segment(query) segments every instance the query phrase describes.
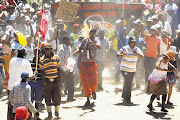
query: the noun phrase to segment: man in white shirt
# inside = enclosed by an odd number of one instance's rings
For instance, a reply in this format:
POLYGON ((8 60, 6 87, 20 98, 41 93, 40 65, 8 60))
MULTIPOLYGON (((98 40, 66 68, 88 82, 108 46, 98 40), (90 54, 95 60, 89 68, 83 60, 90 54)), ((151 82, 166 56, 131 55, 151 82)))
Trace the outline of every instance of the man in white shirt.
POLYGON ((167 11, 167 20, 165 20, 169 23, 171 23, 172 17, 173 14, 175 9, 177 9, 177 5, 172 2, 172 0, 168 0, 168 3, 165 7, 165 11, 167 11))
POLYGON ((59 52, 58 52, 60 63, 61 61, 61 71, 60 75, 61 73, 60 79, 61 77, 61 82, 65 84, 65 93, 67 89, 68 93, 67 98, 67 101, 72 101, 74 100, 73 96, 74 98, 74 83, 73 68, 72 69, 68 68, 67 67, 66 65, 69 57, 70 58, 72 57, 72 53, 71 48, 70 46, 71 42, 69 37, 64 37, 63 40, 64 44, 60 45, 59 48, 59 52))
POLYGON ((104 70, 106 59, 107 52, 110 50, 110 44, 109 39, 105 37, 105 33, 104 29, 100 29, 99 32, 99 36, 98 38, 100 42, 100 49, 97 50, 97 54, 96 58, 97 68, 98 76, 97 74, 98 84, 97 89, 99 90, 103 90, 102 83, 103 85, 102 74, 103 70, 104 70))
MULTIPOLYGON (((8 93, 12 90, 16 82, 20 82, 21 80, 21 73, 25 71, 27 71, 29 73, 29 77, 32 77, 33 75, 33 73, 30 62, 27 60, 23 58, 26 56, 26 48, 22 46, 21 45, 18 49, 17 57, 13 57, 10 61, 9 69, 9 73, 10 77, 9 75, 8 87, 7 90, 8 88, 8 93)), ((8 111, 7 115, 8 113, 7 117, 8 115, 8 120, 11 119, 12 119, 13 115, 12 113, 13 107, 9 101, 8 106, 8 111)))
POLYGON ((33 75, 33 73, 30 62, 27 60, 23 58, 26 56, 26 48, 22 46, 21 45, 18 49, 18 52, 17 57, 12 58, 10 62, 9 70, 10 78, 9 76, 8 86, 8 90, 12 90, 13 87, 16 82, 20 82, 21 81, 21 77, 20 77, 22 72, 24 71, 28 71, 30 77, 34 76, 33 75))

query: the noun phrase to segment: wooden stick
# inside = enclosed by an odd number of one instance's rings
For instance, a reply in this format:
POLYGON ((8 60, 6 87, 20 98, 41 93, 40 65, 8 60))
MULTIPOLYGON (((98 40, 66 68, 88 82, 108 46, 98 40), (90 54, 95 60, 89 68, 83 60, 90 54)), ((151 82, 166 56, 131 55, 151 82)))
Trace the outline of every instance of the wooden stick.
MULTIPOLYGON (((38 38, 37 48, 36 59, 36 67, 35 72, 37 72, 38 61, 39 53, 38 54, 39 50, 39 33, 40 35, 39 31, 37 35, 38 35, 38 38)), ((37 77, 35 75, 35 80, 37 80, 37 77)))

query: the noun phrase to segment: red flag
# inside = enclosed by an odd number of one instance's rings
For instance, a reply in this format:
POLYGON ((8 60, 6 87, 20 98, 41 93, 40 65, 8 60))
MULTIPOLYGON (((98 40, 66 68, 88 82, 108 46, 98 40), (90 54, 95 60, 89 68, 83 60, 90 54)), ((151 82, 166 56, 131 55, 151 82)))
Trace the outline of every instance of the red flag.
POLYGON ((48 30, 48 22, 46 13, 42 8, 41 13, 41 18, 39 31, 40 33, 43 37, 45 39, 46 34, 48 30))

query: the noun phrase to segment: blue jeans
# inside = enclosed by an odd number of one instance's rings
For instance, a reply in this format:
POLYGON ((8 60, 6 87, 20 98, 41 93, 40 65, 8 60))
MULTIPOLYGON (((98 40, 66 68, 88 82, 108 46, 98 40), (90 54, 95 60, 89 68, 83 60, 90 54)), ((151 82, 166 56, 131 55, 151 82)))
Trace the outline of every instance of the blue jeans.
POLYGON ((32 81, 29 81, 28 83, 31 87, 31 100, 33 103, 33 101, 37 102, 41 102, 42 101, 43 91, 42 81, 40 80, 36 82, 32 81))

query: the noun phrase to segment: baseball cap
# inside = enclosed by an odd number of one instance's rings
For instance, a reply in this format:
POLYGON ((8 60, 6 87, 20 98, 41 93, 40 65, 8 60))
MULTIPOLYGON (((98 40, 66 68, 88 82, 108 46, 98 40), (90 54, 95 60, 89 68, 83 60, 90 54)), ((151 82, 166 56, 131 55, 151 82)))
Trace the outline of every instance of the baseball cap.
POLYGON ((16 109, 16 114, 14 118, 15 119, 20 119, 25 120, 23 119, 28 119, 30 115, 26 107, 25 106, 21 106, 16 109))
POLYGON ((129 37, 129 42, 133 41, 131 42, 136 42, 138 41, 133 38, 133 37, 129 37))
POLYGON ((25 71, 21 73, 21 77, 22 79, 29 78, 29 73, 26 71, 25 71))

